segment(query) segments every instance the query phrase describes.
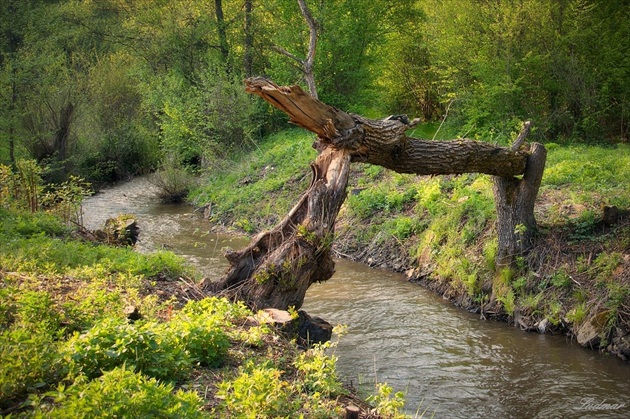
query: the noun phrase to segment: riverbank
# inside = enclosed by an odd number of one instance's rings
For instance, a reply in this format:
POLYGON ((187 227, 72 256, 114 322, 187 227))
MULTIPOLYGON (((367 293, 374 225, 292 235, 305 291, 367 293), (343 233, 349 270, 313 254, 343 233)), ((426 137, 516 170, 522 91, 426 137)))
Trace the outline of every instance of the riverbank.
POLYGON ((398 412, 399 400, 380 394, 373 408, 342 385, 335 368, 336 359, 324 352, 335 343, 302 350, 260 313, 253 313, 242 304, 207 296, 194 285, 199 279, 183 259, 164 251, 141 254, 129 247, 113 247, 82 240, 58 218, 47 213, 18 210, 3 194, 0 199, 0 349, 2 357, 0 380, 0 415, 17 415, 21 417, 91 417, 96 416, 198 418, 268 416, 343 417, 350 406, 360 407, 365 417, 380 417, 377 408, 398 412))
MULTIPOLYGON (((374 166, 356 164, 351 175, 349 195, 337 221, 334 250, 338 256, 405 273, 410 279, 442 294, 460 306, 484 316, 507 321, 525 330, 568 335, 582 345, 613 354, 626 361, 630 355, 630 277, 630 224, 627 213, 630 206, 630 147, 626 145, 605 147, 597 146, 547 144, 549 157, 536 210, 540 230, 532 252, 525 258, 519 259, 518 269, 496 272, 494 263, 497 247, 494 205, 490 177, 480 175, 464 175, 456 177, 423 177, 396 174, 374 166)), ((269 227, 280 219, 308 186, 310 180, 307 168, 316 153, 310 148, 311 136, 299 130, 289 130, 270 138, 255 151, 204 178, 204 184, 190 195, 197 206, 205 206, 207 216, 215 223, 250 234, 269 227)))

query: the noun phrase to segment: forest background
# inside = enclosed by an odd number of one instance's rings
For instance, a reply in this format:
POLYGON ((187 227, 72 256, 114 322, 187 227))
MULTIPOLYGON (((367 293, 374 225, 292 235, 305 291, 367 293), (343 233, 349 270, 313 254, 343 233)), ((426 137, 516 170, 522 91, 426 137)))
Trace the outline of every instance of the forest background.
MULTIPOLYGON (((73 173, 95 183, 112 181, 166 166, 218 167, 236 153, 257 147, 268 134, 285 128, 285 117, 244 92, 242 80, 250 76, 267 76, 279 84, 303 83, 303 61, 308 51, 308 27, 295 0, 213 0, 107 0, 97 1, 3 0, 0 7, 0 163, 12 163, 21 158, 32 158, 47 166, 47 180, 58 181, 73 173)), ((319 29, 314 71, 321 101, 372 118, 394 113, 421 117, 428 123, 438 124, 447 116, 439 134, 451 138, 459 136, 507 144, 526 118, 534 121, 533 141, 561 143, 615 143, 628 141, 630 109, 630 12, 627 1, 547 0, 509 1, 326 0, 308 2, 319 29)))

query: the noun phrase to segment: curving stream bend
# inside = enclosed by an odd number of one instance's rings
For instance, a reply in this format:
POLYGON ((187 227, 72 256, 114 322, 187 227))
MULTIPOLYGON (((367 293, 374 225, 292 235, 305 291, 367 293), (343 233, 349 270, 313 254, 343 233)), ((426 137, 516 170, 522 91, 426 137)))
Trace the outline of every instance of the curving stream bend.
MULTIPOLYGON (((459 309, 419 286, 408 282, 400 275, 344 260, 336 260, 336 273, 330 281, 310 287, 303 307, 309 314, 319 316, 334 324, 346 324, 349 332, 342 337, 335 351, 339 371, 346 382, 350 382, 361 391, 371 392, 375 381, 384 382, 406 393, 406 410, 412 417, 426 410, 425 417, 454 418, 630 418, 630 365, 585 349, 563 337, 526 333, 505 324, 480 320, 478 316, 459 309)), ((156 189, 144 178, 139 178, 104 190, 84 202, 84 221, 87 229, 101 228, 106 219, 122 213, 136 214, 141 231, 138 249, 144 252, 165 248, 185 257, 210 278, 221 276, 228 265, 222 254, 225 247, 238 248, 247 244, 247 239, 209 233, 210 225, 187 205, 164 205, 155 197, 156 189)))

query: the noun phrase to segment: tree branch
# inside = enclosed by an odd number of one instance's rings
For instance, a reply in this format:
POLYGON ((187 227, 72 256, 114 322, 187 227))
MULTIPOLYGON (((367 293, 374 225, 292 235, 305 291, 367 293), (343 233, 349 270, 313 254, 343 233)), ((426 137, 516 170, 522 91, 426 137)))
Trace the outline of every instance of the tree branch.
POLYGON ((318 25, 307 6, 305 0, 298 0, 301 12, 309 27, 309 46, 307 56, 304 65, 304 69, 305 77, 311 96, 318 98, 317 90, 314 78, 313 68, 317 39, 317 33, 318 25))
POLYGON ((515 151, 488 143, 466 139, 447 141, 430 141, 411 138, 406 136, 406 131, 418 123, 417 118, 410 122, 404 116, 392 116, 381 120, 365 118, 359 115, 350 114, 323 103, 307 94, 298 86, 282 87, 264 78, 246 79, 246 91, 260 96, 266 101, 290 116, 290 122, 309 130, 318 136, 317 150, 321 150, 330 147, 348 150, 353 161, 375 164, 402 173, 412 173, 424 175, 442 174, 483 173, 499 176, 514 176, 524 174, 528 153, 522 150, 515 151))
POLYGON ((279 46, 275 45, 271 46, 272 49, 273 50, 294 60, 301 64, 303 66, 304 64, 306 62, 295 55, 291 53, 279 46))

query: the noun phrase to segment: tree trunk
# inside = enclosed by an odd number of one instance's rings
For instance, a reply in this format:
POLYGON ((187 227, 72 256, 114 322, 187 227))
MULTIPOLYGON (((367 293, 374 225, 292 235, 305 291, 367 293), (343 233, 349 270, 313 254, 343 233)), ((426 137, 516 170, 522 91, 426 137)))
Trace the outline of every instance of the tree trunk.
POLYGON ((207 285, 213 292, 222 292, 245 301, 253 308, 273 307, 286 310, 289 306, 300 307, 307 289, 313 282, 328 280, 334 271, 330 250, 335 219, 345 198, 350 162, 365 162, 382 166, 399 172, 428 175, 472 173, 485 173, 495 176, 495 194, 497 202, 500 262, 507 263, 509 258, 526 250, 536 225, 533 213, 534 203, 544 168, 546 150, 541 144, 533 144, 531 152, 521 147, 529 128, 528 123, 511 149, 465 139, 449 141, 425 141, 407 137, 405 131, 417 124, 418 120, 409 121, 405 115, 393 115, 381 120, 370 119, 347 113, 323 103, 306 93, 299 86, 281 87, 266 79, 255 78, 246 80, 246 90, 258 96, 289 115, 291 122, 317 134, 317 141, 313 146, 321 152, 313 165, 313 180, 310 187, 286 217, 274 228, 257 236, 247 248, 226 254, 232 266, 221 281, 207 285))
POLYGON ((226 31, 226 24, 225 22, 222 4, 222 0, 215 0, 215 14, 217 21, 217 29, 219 41, 219 48, 224 63, 229 74, 229 50, 226 31))
POLYGON ((245 33, 244 42, 244 70, 247 77, 251 77, 253 74, 253 41, 252 18, 253 0, 245 0, 244 23, 244 35, 245 33))
POLYGON ((310 10, 306 4, 305 0, 298 0, 298 2, 301 12, 309 27, 309 43, 307 55, 305 59, 300 58, 281 47, 277 46, 272 46, 273 50, 284 55, 297 62, 302 66, 301 69, 310 94, 313 98, 317 99, 318 97, 317 89, 314 74, 314 61, 316 50, 318 24, 311 14, 310 10))
POLYGON ((313 70, 317 39, 317 24, 304 0, 298 0, 301 12, 309 27, 309 45, 306 59, 305 59, 303 64, 305 80, 311 95, 312 96, 317 99, 318 95, 314 75, 314 70, 313 70))
POLYGON ((523 178, 493 176, 493 189, 497 214, 498 251, 495 264, 499 267, 509 266, 513 264, 516 257, 523 254, 530 248, 532 239, 537 230, 537 225, 534 215, 534 205, 542 179, 546 158, 547 151, 541 144, 535 143, 531 145, 523 178))
POLYGON ((64 103, 59 111, 59 120, 55 116, 55 111, 49 104, 49 108, 53 116, 53 120, 57 122, 57 127, 52 140, 52 147, 54 152, 57 153, 57 159, 61 162, 65 164, 64 162, 67 156, 68 140, 70 136, 70 132, 74 111, 74 105, 69 99, 68 102, 64 103))
POLYGON ((350 158, 347 152, 328 149, 321 153, 312 165, 313 179, 309 188, 289 213, 276 227, 255 237, 247 247, 239 251, 226 253, 226 257, 232 266, 220 282, 205 284, 207 290, 216 293, 221 293, 245 301, 251 308, 258 309, 270 307, 286 310, 290 307, 301 308, 306 291, 312 283, 329 279, 334 274, 334 264, 330 255, 335 220, 344 200, 350 165, 350 158))

